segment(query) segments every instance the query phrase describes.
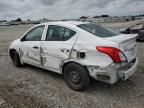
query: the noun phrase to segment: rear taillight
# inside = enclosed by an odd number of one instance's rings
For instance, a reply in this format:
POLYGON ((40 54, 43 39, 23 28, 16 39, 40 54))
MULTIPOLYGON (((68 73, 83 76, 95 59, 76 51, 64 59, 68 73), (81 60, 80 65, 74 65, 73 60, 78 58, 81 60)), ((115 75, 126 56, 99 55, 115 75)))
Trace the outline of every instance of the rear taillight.
POLYGON ((95 48, 100 52, 106 54, 112 58, 110 59, 114 60, 112 61, 116 63, 120 63, 126 60, 125 56, 123 54, 119 49, 112 47, 98 46, 95 48))

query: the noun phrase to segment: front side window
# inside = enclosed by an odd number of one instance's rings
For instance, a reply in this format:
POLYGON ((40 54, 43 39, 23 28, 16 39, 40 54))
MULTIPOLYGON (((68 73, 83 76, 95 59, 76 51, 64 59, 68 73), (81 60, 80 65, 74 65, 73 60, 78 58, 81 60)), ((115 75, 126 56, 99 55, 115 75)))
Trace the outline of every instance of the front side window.
POLYGON ((25 41, 40 41, 41 40, 44 29, 45 26, 43 25, 44 26, 39 26, 35 28, 28 32, 24 38, 25 41))
POLYGON ((91 33, 99 37, 109 37, 118 35, 118 33, 116 33, 111 30, 106 28, 99 25, 97 25, 92 23, 88 23, 86 24, 82 24, 78 25, 78 27, 91 33))
POLYGON ((59 26, 53 25, 51 25, 48 27, 46 39, 48 41, 65 41, 69 39, 76 34, 76 32, 67 28, 59 26))

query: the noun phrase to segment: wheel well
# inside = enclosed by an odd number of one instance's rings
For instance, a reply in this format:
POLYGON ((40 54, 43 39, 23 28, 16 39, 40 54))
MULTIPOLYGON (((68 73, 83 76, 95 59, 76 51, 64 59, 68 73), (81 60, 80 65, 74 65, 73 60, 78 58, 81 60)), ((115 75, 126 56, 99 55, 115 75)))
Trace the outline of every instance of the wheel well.
POLYGON ((87 70, 86 66, 84 66, 76 62, 73 61, 67 62, 63 64, 62 69, 62 75, 65 68, 68 64, 74 63, 83 67, 87 70))

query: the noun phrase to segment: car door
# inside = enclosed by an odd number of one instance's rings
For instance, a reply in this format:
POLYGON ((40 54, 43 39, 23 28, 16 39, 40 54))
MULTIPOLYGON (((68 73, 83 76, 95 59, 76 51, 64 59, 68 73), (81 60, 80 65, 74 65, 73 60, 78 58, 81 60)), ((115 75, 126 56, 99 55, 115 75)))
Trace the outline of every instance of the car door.
POLYGON ((61 72, 60 69, 61 65, 63 61, 69 59, 69 56, 72 48, 77 38, 77 32, 68 28, 60 26, 54 25, 49 25, 47 31, 46 38, 45 36, 45 41, 42 41, 41 50, 42 48, 41 55, 42 59, 42 63, 44 67, 49 69, 50 70, 60 73, 61 72))
POLYGON ((20 51, 20 56, 23 62, 24 61, 26 63, 37 65, 41 65, 40 49, 41 44, 41 40, 45 26, 46 25, 39 25, 41 26, 37 26, 29 31, 29 32, 25 34, 25 36, 21 39, 22 43, 20 51))

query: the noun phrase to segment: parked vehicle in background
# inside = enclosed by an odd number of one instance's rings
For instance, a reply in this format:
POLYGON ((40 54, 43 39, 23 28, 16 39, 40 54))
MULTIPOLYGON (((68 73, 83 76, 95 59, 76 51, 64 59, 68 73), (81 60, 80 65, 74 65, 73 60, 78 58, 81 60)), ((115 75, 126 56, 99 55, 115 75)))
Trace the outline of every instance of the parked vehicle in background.
POLYGON ((119 79, 126 80, 136 71, 138 62, 137 54, 136 35, 128 34, 119 34, 114 32, 99 25, 94 24, 89 22, 67 21, 63 21, 61 22, 51 22, 40 24, 35 26, 29 30, 20 38, 12 42, 9 48, 9 54, 15 66, 20 66, 25 63, 29 64, 49 70, 59 73, 63 75, 66 82, 69 87, 75 90, 82 90, 86 89, 89 85, 91 78, 111 84, 116 83, 119 79))
POLYGON ((121 33, 128 34, 136 34, 137 32, 138 36, 137 37, 137 41, 144 41, 144 23, 139 23, 141 24, 137 24, 127 28, 123 30, 121 30, 121 33))

